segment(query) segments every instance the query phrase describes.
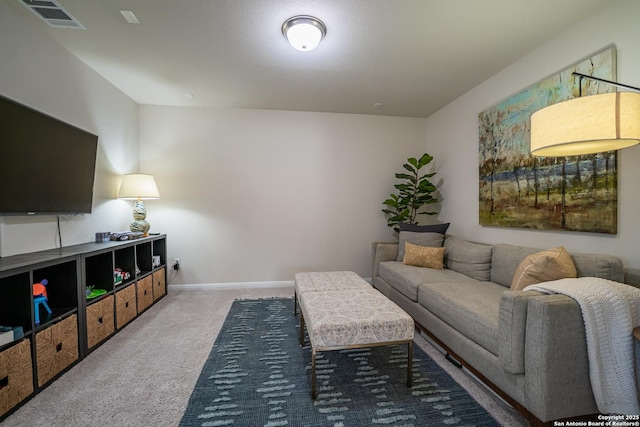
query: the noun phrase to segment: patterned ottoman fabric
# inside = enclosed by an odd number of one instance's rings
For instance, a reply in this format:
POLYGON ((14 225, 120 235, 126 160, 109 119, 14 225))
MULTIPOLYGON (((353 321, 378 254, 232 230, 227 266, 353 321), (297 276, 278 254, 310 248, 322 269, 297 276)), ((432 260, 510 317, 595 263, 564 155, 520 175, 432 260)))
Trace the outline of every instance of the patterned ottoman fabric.
POLYGON ((294 286, 295 292, 299 295, 309 291, 317 291, 340 290, 353 289, 372 288, 368 283, 354 272, 350 271, 337 271, 335 272, 315 272, 299 273, 295 274, 294 286))
POLYGON ((354 272, 350 271, 336 271, 332 272, 307 272, 294 274, 294 314, 297 315, 297 306, 299 296, 307 292, 316 292, 334 290, 363 289, 372 289, 372 286, 354 272))
POLYGON ((301 295, 300 303, 310 341, 313 347, 318 350, 344 346, 358 346, 412 340, 414 335, 414 323, 412 318, 398 306, 377 290, 369 287, 368 289, 337 290, 320 292, 308 292, 301 295))

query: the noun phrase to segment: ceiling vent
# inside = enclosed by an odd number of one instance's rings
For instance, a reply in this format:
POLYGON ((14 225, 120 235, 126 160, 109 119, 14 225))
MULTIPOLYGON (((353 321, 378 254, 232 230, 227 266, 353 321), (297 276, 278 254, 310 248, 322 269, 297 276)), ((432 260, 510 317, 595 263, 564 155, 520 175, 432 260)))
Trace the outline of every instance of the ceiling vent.
POLYGON ((51 0, 19 0, 30 10, 39 17, 51 27, 60 28, 86 29, 83 25, 60 5, 57 1, 51 0))

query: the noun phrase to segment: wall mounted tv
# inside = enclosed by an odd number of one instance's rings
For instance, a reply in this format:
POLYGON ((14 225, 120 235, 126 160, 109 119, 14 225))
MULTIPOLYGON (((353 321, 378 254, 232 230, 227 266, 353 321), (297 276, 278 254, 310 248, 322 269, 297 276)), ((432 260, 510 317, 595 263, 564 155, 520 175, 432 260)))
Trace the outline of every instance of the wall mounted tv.
POLYGON ((98 137, 87 132, 13 101, 0 96, 0 188, 0 215, 55 215, 91 213, 98 137))

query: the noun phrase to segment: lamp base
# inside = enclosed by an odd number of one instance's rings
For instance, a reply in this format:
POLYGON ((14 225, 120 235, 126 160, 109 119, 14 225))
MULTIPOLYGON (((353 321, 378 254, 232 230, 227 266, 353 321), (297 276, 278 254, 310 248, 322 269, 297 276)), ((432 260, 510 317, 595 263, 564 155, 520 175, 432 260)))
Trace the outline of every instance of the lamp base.
POLYGON ((134 221, 130 225, 130 230, 133 232, 142 232, 146 238, 148 236, 148 232, 150 228, 150 223, 145 220, 146 216, 146 209, 142 200, 137 200, 134 204, 133 215, 134 221))
POLYGON ((142 232, 146 238, 148 236, 148 232, 150 228, 150 224, 148 221, 144 220, 134 220, 130 225, 130 230, 133 232, 142 232))

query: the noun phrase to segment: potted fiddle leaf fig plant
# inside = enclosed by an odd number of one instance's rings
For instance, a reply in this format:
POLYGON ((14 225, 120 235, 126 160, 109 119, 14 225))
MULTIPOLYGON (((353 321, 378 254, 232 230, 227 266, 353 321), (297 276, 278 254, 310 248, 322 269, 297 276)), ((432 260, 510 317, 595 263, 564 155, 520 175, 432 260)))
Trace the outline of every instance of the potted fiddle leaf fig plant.
POLYGON ((397 190, 397 193, 392 193, 383 203, 385 207, 382 211, 386 216, 389 227, 393 228, 395 232, 399 233, 399 223, 418 224, 417 219, 419 215, 434 215, 438 212, 420 210, 426 205, 435 203, 439 200, 431 195, 436 191, 436 186, 428 180, 433 177, 436 173, 423 173, 422 169, 432 161, 433 157, 426 152, 418 159, 411 157, 407 161, 402 167, 408 172, 400 173, 396 173, 395 177, 401 181, 393 186, 397 190))

